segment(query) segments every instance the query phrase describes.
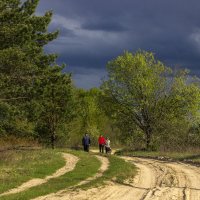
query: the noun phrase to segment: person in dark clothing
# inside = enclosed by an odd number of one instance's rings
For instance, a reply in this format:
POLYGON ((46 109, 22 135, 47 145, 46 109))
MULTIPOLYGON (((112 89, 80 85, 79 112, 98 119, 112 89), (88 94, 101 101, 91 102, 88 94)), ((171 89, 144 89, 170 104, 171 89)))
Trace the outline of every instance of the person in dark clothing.
POLYGON ((105 139, 102 135, 100 135, 98 140, 99 146, 99 151, 100 153, 104 153, 105 139))
POLYGON ((90 141, 91 143, 89 135, 87 133, 83 136, 82 140, 82 144, 84 149, 84 151, 89 152, 90 141))

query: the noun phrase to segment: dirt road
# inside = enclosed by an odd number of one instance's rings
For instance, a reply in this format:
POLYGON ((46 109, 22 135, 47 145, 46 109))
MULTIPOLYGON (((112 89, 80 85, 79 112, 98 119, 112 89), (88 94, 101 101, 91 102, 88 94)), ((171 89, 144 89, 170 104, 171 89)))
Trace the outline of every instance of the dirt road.
MULTIPOLYGON (((159 160, 128 157, 121 157, 128 162, 132 162, 136 165, 138 169, 138 173, 133 180, 128 180, 123 184, 118 184, 114 182, 108 182, 107 185, 102 187, 89 189, 90 190, 74 190, 74 188, 63 190, 41 197, 35 198, 38 200, 66 200, 86 200, 90 199, 101 200, 200 200, 200 167, 196 167, 188 164, 173 162, 157 161, 159 160)), ((73 170, 79 158, 69 154, 63 154, 67 164, 52 175, 45 178, 36 180, 34 179, 30 181, 25 183, 21 186, 8 192, 9 193, 14 193, 18 192, 23 191, 33 186, 41 184, 45 182, 54 177, 57 177, 69 171, 73 170)), ((96 157, 101 161, 102 165, 96 175, 85 180, 76 185, 81 185, 91 181, 103 175, 104 171, 108 169, 109 165, 109 161, 106 157, 98 156, 96 157)))
POLYGON ((154 160, 146 159, 132 158, 128 157, 123 159, 125 159, 135 163, 139 169, 139 173, 135 179, 133 185, 132 183, 133 189, 132 191, 135 198, 128 198, 126 199, 157 200, 196 200, 200 200, 200 168, 193 166, 181 163, 166 162, 154 160), (139 190, 137 194, 133 191, 139 190))
MULTIPOLYGON (((80 191, 72 191, 65 195, 61 195, 59 199, 81 200, 93 199, 98 200, 200 200, 200 168, 193 166, 181 163, 173 163, 147 159, 135 158, 127 157, 123 157, 126 161, 133 162, 138 168, 138 175, 132 180, 127 181, 127 183, 123 185, 111 182, 103 188, 93 188, 86 191, 78 190, 80 191)), ((49 199, 57 199, 59 198, 52 198, 46 198, 49 199)))

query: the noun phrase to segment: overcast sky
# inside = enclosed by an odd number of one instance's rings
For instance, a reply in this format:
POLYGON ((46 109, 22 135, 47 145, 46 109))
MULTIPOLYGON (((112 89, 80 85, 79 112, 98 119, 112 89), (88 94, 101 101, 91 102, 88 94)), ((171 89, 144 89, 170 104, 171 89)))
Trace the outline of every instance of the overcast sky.
POLYGON ((200 0, 41 0, 37 12, 40 15, 49 10, 53 10, 54 14, 49 31, 60 29, 60 36, 46 47, 46 52, 56 52, 59 56, 58 62, 67 64, 68 66, 66 70, 72 72, 74 82, 77 87, 90 88, 100 86, 101 78, 106 75, 106 63, 110 60, 121 54, 126 50, 133 52, 140 49, 154 52, 157 58, 164 62, 166 65, 174 67, 175 66, 190 69, 192 74, 200 75, 200 0))

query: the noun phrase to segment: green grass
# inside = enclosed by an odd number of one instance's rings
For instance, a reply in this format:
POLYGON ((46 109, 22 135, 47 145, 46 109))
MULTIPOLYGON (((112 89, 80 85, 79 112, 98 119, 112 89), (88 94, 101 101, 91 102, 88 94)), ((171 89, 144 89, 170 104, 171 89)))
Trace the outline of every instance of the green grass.
POLYGON ((48 175, 53 173, 54 172, 59 168, 65 165, 65 162, 61 155, 61 154, 51 150, 33 150, 29 151, 13 151, 1 152, 0 155, 0 193, 2 193, 12 188, 16 187, 29 180, 33 178, 43 178, 48 175))
POLYGON ((194 162, 196 162, 200 163, 200 156, 197 158, 193 159, 194 162))
POLYGON ((133 178, 136 174, 137 172, 137 168, 132 164, 116 156, 107 156, 109 160, 110 164, 108 170, 104 172, 103 176, 96 179, 84 185, 79 186, 79 188, 86 189, 93 187, 95 187, 106 184, 106 181, 112 181, 123 184, 125 180, 129 178, 133 178))
POLYGON ((200 164, 200 153, 186 152, 165 152, 149 151, 138 151, 124 150, 120 150, 116 152, 117 155, 130 156, 143 157, 148 158, 163 159, 179 161, 191 162, 195 163, 200 164))
POLYGON ((52 179, 51 179, 46 183, 29 189, 23 192, 16 194, 1 197, 0 199, 5 200, 26 200, 34 198, 54 192, 59 191, 59 190, 68 188, 68 187, 76 185, 76 184, 85 179, 92 176, 96 173, 100 166, 100 161, 95 157, 90 154, 84 152, 76 151, 67 151, 65 152, 71 153, 79 157, 79 160, 74 170, 59 177, 52 179))

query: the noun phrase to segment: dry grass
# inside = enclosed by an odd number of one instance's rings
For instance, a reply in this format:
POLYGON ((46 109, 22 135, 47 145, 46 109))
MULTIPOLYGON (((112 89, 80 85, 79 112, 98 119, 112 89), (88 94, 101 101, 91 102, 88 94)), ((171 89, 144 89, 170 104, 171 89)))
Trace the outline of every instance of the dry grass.
POLYGON ((24 138, 18 138, 14 136, 8 136, 6 137, 0 138, 0 152, 5 150, 12 149, 20 147, 38 147, 40 146, 38 142, 32 139, 24 138))

